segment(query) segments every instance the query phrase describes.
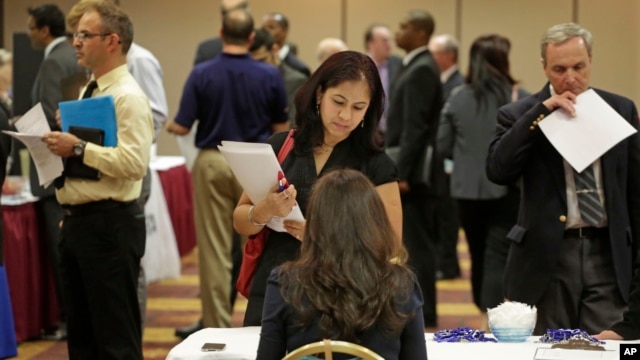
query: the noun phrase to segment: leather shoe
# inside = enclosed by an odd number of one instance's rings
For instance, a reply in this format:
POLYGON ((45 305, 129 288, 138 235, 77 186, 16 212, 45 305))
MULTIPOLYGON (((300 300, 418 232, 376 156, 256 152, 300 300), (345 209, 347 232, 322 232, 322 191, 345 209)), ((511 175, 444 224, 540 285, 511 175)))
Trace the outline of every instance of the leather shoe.
POLYGON ((43 333, 41 337, 43 340, 54 341, 59 341, 66 340, 67 336, 66 323, 60 323, 57 329, 53 330, 43 333))
POLYGON ((445 272, 441 270, 437 270, 436 273, 435 278, 436 276, 436 280, 448 280, 455 279, 460 277, 460 274, 458 273, 445 273, 445 272))
POLYGON ((201 319, 190 325, 181 328, 177 328, 175 331, 175 336, 180 338, 184 340, 185 339, 192 334, 202 329, 203 329, 203 324, 202 319, 201 319))

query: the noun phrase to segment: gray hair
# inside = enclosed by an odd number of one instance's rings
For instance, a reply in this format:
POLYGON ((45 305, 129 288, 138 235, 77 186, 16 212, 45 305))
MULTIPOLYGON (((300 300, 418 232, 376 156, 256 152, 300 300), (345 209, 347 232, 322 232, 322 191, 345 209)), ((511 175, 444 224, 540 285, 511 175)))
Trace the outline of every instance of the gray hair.
POLYGON ((431 40, 442 45, 442 51, 449 53, 453 53, 456 61, 457 61, 458 57, 459 46, 458 42, 455 37, 449 34, 441 34, 432 38, 431 40))
POLYGON ((543 34, 541 41, 541 57, 544 64, 546 64, 546 49, 549 44, 560 44, 576 37, 581 37, 585 43, 588 55, 592 56, 592 47, 593 41, 592 34, 586 29, 575 23, 565 23, 552 26, 543 34))

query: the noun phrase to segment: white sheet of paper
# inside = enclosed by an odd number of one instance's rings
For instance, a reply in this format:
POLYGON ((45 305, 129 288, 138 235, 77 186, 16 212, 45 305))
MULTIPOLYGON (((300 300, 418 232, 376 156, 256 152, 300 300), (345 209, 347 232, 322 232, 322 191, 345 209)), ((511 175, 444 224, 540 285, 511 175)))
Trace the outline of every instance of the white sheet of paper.
POLYGON ((577 96, 575 107, 576 117, 571 117, 568 113, 561 109, 554 111, 538 124, 541 130, 551 143, 562 156, 576 171, 581 172, 619 142, 637 131, 601 98, 592 88, 577 96))
MULTIPOLYGON (((270 191, 277 183, 277 175, 281 168, 271 146, 267 144, 226 141, 222 141, 222 145, 217 147, 231 168, 235 176, 251 200, 254 204, 266 198, 270 191)), ((274 217, 267 225, 271 229, 281 232, 285 231, 283 223, 284 220, 292 220, 305 221, 299 206, 295 206, 290 213, 290 214, 283 218, 274 217)))
POLYGON ((8 131, 3 131, 25 144, 33 159, 35 164, 39 180, 41 186, 47 187, 58 177, 63 173, 63 163, 61 158, 50 151, 41 139, 44 134, 51 131, 40 102, 33 107, 19 119, 14 124, 18 132, 8 131))
POLYGON ((46 133, 51 132, 51 129, 47 121, 46 116, 43 111, 41 103, 38 103, 29 110, 21 117, 14 124, 18 132, 33 135, 38 135, 42 136, 46 133))
POLYGON ((58 177, 63 173, 63 166, 62 159, 58 156, 54 154, 47 148, 47 144, 42 141, 42 136, 21 133, 10 131, 2 131, 5 133, 19 140, 26 146, 32 157, 37 171, 40 185, 46 188, 58 177))
POLYGON ((534 358, 534 360, 588 360, 592 359, 611 360, 617 360, 618 357, 615 351, 608 350, 606 351, 586 350, 567 349, 537 348, 534 358))

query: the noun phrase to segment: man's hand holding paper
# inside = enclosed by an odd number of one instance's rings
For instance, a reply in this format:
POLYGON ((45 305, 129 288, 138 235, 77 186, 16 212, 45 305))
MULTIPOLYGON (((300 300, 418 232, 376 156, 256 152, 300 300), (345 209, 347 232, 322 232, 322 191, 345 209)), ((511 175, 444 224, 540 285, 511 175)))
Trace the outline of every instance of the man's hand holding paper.
POLYGON ((561 94, 554 94, 548 99, 543 102, 546 108, 552 111, 555 109, 561 109, 572 116, 576 116, 575 108, 574 105, 576 101, 577 96, 570 91, 566 91, 561 94))
MULTIPOLYGON (((593 90, 589 89, 575 98, 575 113, 573 117, 567 110, 568 104, 560 105, 561 99, 556 95, 546 101, 554 100, 559 109, 553 112, 538 124, 540 129, 567 162, 578 172, 582 171, 611 148, 624 139, 637 131, 612 108, 593 90)), ((570 101, 567 97, 563 99, 570 101)), ((564 96, 567 92, 559 96, 564 96)))
POLYGON ((46 133, 42 136, 41 141, 45 143, 47 147, 52 153, 56 155, 64 158, 73 156, 73 146, 81 140, 71 133, 56 131, 46 133))

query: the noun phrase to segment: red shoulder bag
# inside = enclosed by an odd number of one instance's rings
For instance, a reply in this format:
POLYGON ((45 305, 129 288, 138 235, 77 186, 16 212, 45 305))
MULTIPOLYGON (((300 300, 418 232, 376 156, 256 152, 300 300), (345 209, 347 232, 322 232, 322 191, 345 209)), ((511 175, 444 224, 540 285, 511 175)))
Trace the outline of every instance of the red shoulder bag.
MULTIPOLYGON (((241 267, 239 273, 236 285, 238 292, 247 298, 248 298, 250 288, 257 265, 265 246, 266 240, 270 232, 269 228, 265 226, 261 231, 249 237, 244 249, 241 267)), ((295 128, 289 131, 289 132, 283 144, 278 153, 277 157, 280 164, 282 164, 293 147, 294 143, 293 136, 295 132, 295 128)))

